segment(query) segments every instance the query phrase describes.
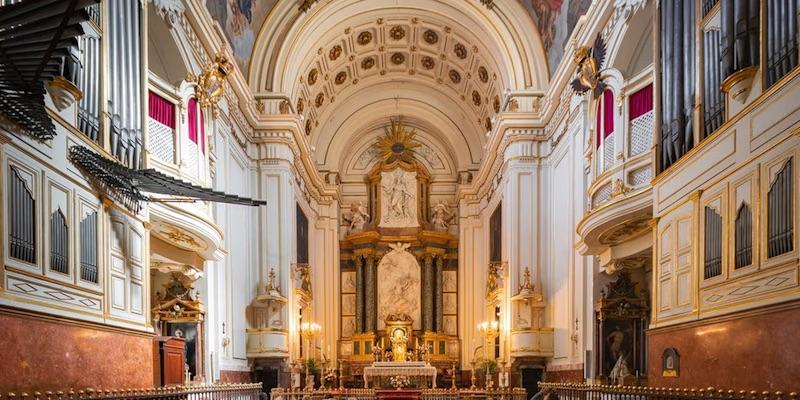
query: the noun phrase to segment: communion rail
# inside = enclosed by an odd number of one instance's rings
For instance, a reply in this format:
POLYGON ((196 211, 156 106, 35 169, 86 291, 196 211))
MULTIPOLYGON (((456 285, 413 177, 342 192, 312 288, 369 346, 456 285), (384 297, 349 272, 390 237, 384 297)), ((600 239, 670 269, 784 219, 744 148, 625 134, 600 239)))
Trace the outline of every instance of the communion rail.
POLYGON ((144 389, 102 390, 87 389, 76 391, 72 390, 62 391, 44 391, 9 393, 5 396, 0 393, 0 399, 51 400, 75 400, 94 399, 117 400, 127 399, 148 400, 258 400, 261 393, 261 382, 251 384, 225 384, 159 387, 144 389))
POLYGON ((548 389, 556 392, 559 396, 559 400, 796 400, 798 395, 795 391, 787 394, 783 392, 722 390, 711 387, 705 389, 665 388, 626 386, 594 385, 585 384, 545 383, 540 382, 539 387, 544 390, 548 389))
MULTIPOLYGON (((528 400, 525 389, 515 388, 513 389, 481 390, 449 389, 420 389, 420 400, 461 400, 465 399, 474 400, 528 400)), ((270 400, 321 400, 325 399, 342 400, 376 400, 376 389, 353 389, 331 390, 288 390, 280 388, 274 388, 270 394, 270 400)))

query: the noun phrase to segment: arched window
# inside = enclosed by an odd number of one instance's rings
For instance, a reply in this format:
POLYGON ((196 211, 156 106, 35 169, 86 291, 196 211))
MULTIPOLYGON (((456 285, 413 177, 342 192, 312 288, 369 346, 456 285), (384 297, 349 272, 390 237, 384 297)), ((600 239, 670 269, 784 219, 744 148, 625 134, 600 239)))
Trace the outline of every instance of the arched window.
POLYGON ((181 148, 183 153, 182 158, 185 163, 187 168, 194 176, 201 177, 201 173, 204 169, 201 166, 201 155, 205 153, 205 141, 204 118, 203 112, 195 98, 190 98, 188 101, 187 118, 188 122, 188 140, 183 140, 184 146, 181 148))
POLYGON ((614 93, 608 88, 597 101, 595 135, 597 170, 598 175, 614 164, 614 93))

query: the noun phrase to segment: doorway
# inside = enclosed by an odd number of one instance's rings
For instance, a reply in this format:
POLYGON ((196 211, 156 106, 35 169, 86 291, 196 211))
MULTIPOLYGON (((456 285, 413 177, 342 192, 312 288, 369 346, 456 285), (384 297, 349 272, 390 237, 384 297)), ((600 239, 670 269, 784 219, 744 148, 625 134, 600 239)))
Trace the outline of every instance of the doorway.
POLYGON ((521 367, 522 387, 526 389, 528 399, 532 397, 535 394, 539 392, 538 382, 542 381, 544 369, 540 367, 521 367))
POLYGON ((255 366, 255 382, 262 382, 262 391, 268 395, 272 389, 278 387, 279 369, 275 367, 263 366, 255 366))

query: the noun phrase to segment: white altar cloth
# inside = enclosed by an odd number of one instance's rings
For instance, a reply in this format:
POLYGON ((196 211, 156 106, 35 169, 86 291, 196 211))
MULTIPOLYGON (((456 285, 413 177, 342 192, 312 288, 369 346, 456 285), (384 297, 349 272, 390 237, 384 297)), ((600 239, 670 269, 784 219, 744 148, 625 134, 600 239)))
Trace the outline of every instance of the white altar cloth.
POLYGON ((394 376, 403 376, 414 377, 421 376, 426 377, 431 377, 432 383, 432 387, 436 389, 436 383, 437 369, 429 364, 416 362, 383 362, 381 363, 375 363, 371 366, 365 367, 363 371, 364 379, 364 387, 368 388, 369 379, 373 377, 394 376))

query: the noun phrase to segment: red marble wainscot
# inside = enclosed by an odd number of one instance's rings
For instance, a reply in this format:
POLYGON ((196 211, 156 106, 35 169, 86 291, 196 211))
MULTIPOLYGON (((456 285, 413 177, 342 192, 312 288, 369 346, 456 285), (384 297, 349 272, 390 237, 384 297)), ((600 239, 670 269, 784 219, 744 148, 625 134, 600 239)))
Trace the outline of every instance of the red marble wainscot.
POLYGON ((120 330, 114 330, 104 327, 45 317, 13 313, 0 309, 0 372, 0 393, 73 389, 77 391, 88 388, 101 389, 145 388, 153 386, 152 336, 145 334, 130 333, 120 330))
POLYGON ((249 371, 235 371, 221 370, 220 373, 219 383, 252 383, 251 372, 249 371))
POLYGON ((544 374, 543 379, 545 382, 562 383, 581 383, 585 382, 584 375, 584 371, 581 367, 581 369, 572 369, 558 370, 548 369, 544 374))
POLYGON ((787 393, 800 390, 800 310, 800 301, 786 304, 714 318, 702 321, 661 328, 648 331, 648 385, 659 387, 702 388, 712 387, 729 390, 783 391, 787 393), (679 373, 677 377, 664 377, 662 371, 662 353, 669 347, 675 348, 679 355, 679 373))

